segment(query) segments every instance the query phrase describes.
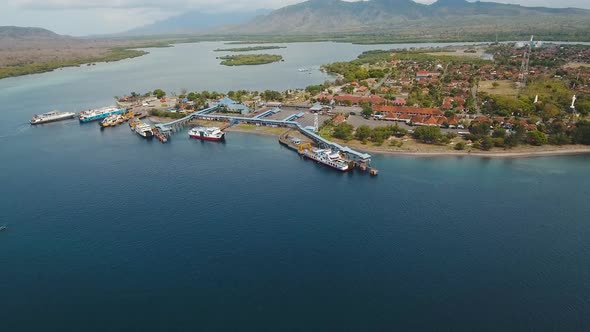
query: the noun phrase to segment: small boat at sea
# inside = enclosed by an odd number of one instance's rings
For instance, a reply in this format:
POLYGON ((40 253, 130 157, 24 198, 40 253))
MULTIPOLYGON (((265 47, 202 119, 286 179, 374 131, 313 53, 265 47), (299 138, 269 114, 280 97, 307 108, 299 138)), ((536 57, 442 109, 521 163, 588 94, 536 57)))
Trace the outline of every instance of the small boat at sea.
POLYGON ((72 112, 66 112, 53 111, 38 115, 34 115, 30 121, 31 125, 33 125, 51 122, 69 119, 74 118, 76 114, 72 112))
POLYGON ((0 231, 3 231, 7 229, 7 226, 5 225, 1 226, 0 227, 0 231))

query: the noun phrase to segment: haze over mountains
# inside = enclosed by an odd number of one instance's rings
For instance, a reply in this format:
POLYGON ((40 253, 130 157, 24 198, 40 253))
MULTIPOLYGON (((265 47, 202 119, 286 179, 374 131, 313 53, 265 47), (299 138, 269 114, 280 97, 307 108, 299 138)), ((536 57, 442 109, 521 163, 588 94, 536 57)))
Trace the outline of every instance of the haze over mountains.
POLYGON ((190 11, 177 16, 174 16, 164 20, 133 29, 122 34, 125 35, 141 35, 174 34, 187 34, 206 31, 215 28, 225 26, 229 27, 245 23, 259 16, 266 15, 272 11, 268 9, 251 10, 236 12, 212 13, 207 13, 196 11, 190 11))
POLYGON ((536 7, 527 7, 489 2, 470 2, 463 0, 440 0, 430 5, 420 4, 410 0, 375 0, 355 2, 349 2, 337 0, 310 0, 305 2, 281 8, 258 20, 252 21, 239 27, 235 32, 258 34, 271 34, 281 33, 292 34, 364 32, 373 32, 384 31, 395 28, 402 30, 432 28, 474 27, 477 31, 481 26, 498 25, 502 29, 507 28, 506 23, 510 29, 522 24, 524 29, 538 27, 542 29, 557 23, 562 28, 569 28, 571 23, 573 27, 581 21, 584 26, 590 26, 590 10, 568 8, 564 9, 536 7))
MULTIPOLYGON (((588 40, 590 28, 590 9, 529 7, 489 2, 469 2, 465 0, 439 0, 430 5, 421 4, 410 0, 375 0, 351 2, 336 0, 310 0, 271 11, 267 10, 254 10, 220 13, 204 13, 197 11, 191 11, 120 34, 130 36, 146 35, 197 34, 244 36, 350 35, 383 36, 394 36, 400 40, 465 40, 473 36, 484 36, 489 40, 490 36, 499 33, 504 40, 534 34, 543 37, 551 36, 555 39, 568 40, 588 40)), ((32 38, 47 40, 67 38, 42 29, 20 31, 14 27, 4 27, 0 32, 0 40, 24 40, 32 38)))

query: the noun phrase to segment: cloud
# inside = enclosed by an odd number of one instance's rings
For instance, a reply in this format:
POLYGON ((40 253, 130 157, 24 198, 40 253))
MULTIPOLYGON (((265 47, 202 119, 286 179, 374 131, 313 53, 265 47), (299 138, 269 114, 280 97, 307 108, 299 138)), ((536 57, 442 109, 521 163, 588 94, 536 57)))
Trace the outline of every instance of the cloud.
MULTIPOLYGON (((8 0, 8 2, 20 8, 34 10, 93 9, 97 8, 122 9, 147 8, 171 10, 198 9, 204 9, 220 11, 238 9, 250 8, 254 9, 259 8, 277 8, 304 1, 302 0, 190 0, 8 0)), ((570 7, 590 8, 590 4, 588 0, 562 0, 556 3, 556 0, 496 0, 496 2, 518 4, 526 6, 570 7)), ((428 4, 435 2, 437 0, 413 0, 417 2, 428 4)))
POLYGON ((194 9, 228 9, 226 10, 249 8, 253 9, 264 8, 276 8, 302 1, 300 0, 289 0, 285 1, 277 0, 254 0, 250 1, 230 0, 132 0, 8 0, 15 6, 23 9, 34 10, 61 10, 106 8, 111 9, 124 9, 145 8, 175 10, 194 9))
MULTIPOLYGON (((123 31, 182 13, 188 10, 197 10, 203 12, 226 12, 247 9, 253 10, 263 8, 270 9, 277 8, 304 1, 302 0, 0 0, 3 4, 0 13, 0 25, 37 26, 48 28, 59 33, 77 35, 111 33, 123 31)), ((496 0, 497 2, 516 3, 527 6, 569 7, 590 8, 590 0, 561 0, 557 2, 553 0, 496 0)), ((423 3, 431 3, 435 0, 414 0, 423 3)))

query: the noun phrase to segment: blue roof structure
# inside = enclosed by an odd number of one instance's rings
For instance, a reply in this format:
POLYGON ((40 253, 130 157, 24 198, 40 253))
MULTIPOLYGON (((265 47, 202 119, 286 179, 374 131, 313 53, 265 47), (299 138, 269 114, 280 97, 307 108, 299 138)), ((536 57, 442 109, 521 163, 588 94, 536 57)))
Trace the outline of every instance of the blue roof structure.
POLYGON ((217 103, 220 105, 224 106, 233 105, 237 104, 237 102, 228 97, 224 97, 217 103))
POLYGON ((219 106, 224 106, 228 109, 229 109, 233 111, 237 111, 243 114, 249 113, 250 109, 246 106, 230 98, 226 97, 224 97, 216 104, 219 106))
POLYGON ((323 107, 321 104, 322 103, 317 103, 313 105, 310 109, 310 111, 321 111, 323 107))

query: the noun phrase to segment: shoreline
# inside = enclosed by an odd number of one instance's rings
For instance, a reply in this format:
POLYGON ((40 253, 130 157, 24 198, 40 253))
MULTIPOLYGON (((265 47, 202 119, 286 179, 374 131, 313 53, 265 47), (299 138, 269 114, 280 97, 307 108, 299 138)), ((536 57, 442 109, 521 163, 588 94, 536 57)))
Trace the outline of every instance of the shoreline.
MULTIPOLYGON (((495 158, 501 159, 520 158, 529 158, 559 156, 590 155, 590 146, 577 145, 551 146, 546 146, 546 148, 530 147, 518 147, 512 150, 472 151, 465 150, 461 151, 400 151, 388 150, 377 147, 370 147, 352 142, 344 142, 338 141, 337 143, 344 146, 348 146, 371 154, 386 156, 414 157, 423 158, 460 157, 495 158)), ((226 129, 225 131, 248 134, 253 134, 271 137, 278 137, 292 129, 279 127, 253 126, 239 124, 226 129)), ((226 122, 208 121, 201 121, 201 124, 220 126, 226 122)), ((157 118, 158 122, 163 122, 167 120, 162 118, 157 118)), ((155 122, 152 116, 149 121, 155 122)))
MULTIPOLYGON (((353 148, 369 153, 377 155, 428 158, 451 157, 467 157, 490 158, 506 159, 513 158, 529 158, 559 156, 590 155, 590 146, 577 145, 551 146, 547 145, 546 148, 530 147, 518 147, 512 150, 478 151, 473 152, 468 150, 458 151, 401 151, 387 150, 382 148, 366 146, 358 143, 352 142, 335 141, 335 143, 353 148)), ((228 132, 234 132, 248 134, 253 134, 271 137, 278 137, 292 129, 279 127, 257 126, 238 124, 224 130, 228 132)), ((197 121, 197 123, 209 126, 211 125, 218 126, 225 124, 225 122, 213 121, 197 121)), ((149 120, 155 123, 169 121, 169 119, 150 116, 149 120)))
POLYGON ((378 147, 369 147, 359 143, 338 141, 336 143, 377 155, 384 155, 429 158, 442 157, 465 157, 496 158, 504 159, 513 158, 529 158, 553 156, 590 155, 590 146, 578 145, 567 145, 559 146, 545 145, 544 147, 522 146, 511 149, 497 149, 489 151, 477 150, 465 150, 433 151, 407 150, 389 150, 378 147))
POLYGON ((384 151, 365 149, 363 150, 369 153, 388 156, 416 157, 425 158, 450 157, 467 157, 490 158, 499 159, 522 158, 530 158, 558 156, 590 155, 590 147, 586 148, 582 148, 559 150, 533 151, 507 152, 486 152, 482 151, 474 152, 427 152, 384 151))

